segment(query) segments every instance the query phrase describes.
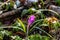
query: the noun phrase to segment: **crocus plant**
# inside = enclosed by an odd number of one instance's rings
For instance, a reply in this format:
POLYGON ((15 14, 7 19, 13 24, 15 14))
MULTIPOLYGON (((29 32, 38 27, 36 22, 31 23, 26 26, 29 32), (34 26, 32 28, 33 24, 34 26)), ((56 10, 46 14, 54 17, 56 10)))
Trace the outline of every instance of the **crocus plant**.
POLYGON ((31 15, 28 20, 28 28, 35 20, 35 16, 33 15, 31 15))
MULTIPOLYGON (((32 30, 35 28, 35 29, 38 29, 42 31, 49 36, 49 37, 54 38, 50 34, 44 31, 44 30, 40 29, 40 26, 46 26, 46 25, 49 26, 47 23, 53 22, 52 23, 54 23, 59 19, 57 19, 58 18, 52 17, 52 18, 49 17, 49 18, 47 18, 47 20, 48 22, 44 24, 44 21, 46 22, 45 19, 40 19, 35 21, 36 16, 35 15, 31 15, 28 17, 28 20, 27 20, 27 26, 26 25, 24 25, 24 23, 19 18, 17 18, 18 23, 20 23, 21 27, 20 29, 23 30, 23 32, 26 34, 26 39, 28 39, 29 34, 32 32, 32 30), (39 27, 36 26, 39 25, 39 27), (31 26, 32 28, 30 28, 31 26), (35 24, 33 25, 33 24, 35 24), (52 20, 52 21, 51 21, 52 20), (21 29, 22 28, 22 29, 21 29)), ((36 10, 38 14, 38 11, 50 11, 50 12, 54 12, 56 15, 59 15, 55 12, 51 10, 48 10, 46 9, 44 10, 44 9, 36 10)))
POLYGON ((35 20, 35 16, 33 15, 31 15, 28 20, 27 31, 27 40, 28 40, 28 34, 30 26, 35 20))

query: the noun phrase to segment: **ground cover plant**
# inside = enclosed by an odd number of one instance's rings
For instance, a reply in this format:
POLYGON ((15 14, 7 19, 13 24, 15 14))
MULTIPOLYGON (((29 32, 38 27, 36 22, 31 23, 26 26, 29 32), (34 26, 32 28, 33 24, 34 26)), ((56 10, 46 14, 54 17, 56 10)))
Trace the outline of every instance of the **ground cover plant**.
POLYGON ((60 40, 60 0, 0 0, 0 40, 60 40))

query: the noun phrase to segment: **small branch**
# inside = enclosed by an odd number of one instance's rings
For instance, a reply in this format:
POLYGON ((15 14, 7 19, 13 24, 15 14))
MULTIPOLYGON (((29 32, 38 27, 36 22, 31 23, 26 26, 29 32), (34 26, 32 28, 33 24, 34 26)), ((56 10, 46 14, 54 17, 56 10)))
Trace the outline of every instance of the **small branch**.
POLYGON ((15 10, 10 11, 5 13, 0 14, 0 19, 4 18, 8 16, 13 16, 11 15, 17 14, 21 12, 21 8, 22 9, 25 7, 21 7, 15 10))

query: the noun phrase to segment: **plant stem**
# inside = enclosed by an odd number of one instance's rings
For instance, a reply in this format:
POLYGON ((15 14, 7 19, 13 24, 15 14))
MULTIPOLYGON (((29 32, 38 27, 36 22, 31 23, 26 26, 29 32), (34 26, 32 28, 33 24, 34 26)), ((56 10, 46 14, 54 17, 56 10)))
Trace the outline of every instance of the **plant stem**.
POLYGON ((29 28, 29 25, 27 25, 27 27, 26 38, 25 40, 26 40, 30 39, 28 37, 29 28))

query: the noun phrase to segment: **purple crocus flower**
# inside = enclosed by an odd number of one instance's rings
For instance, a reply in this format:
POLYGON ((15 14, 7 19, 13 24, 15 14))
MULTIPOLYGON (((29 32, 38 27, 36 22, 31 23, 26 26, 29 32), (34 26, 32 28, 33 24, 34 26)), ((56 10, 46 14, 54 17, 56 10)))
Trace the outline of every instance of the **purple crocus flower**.
POLYGON ((28 25, 30 26, 35 20, 35 16, 33 15, 31 15, 28 20, 28 25))

